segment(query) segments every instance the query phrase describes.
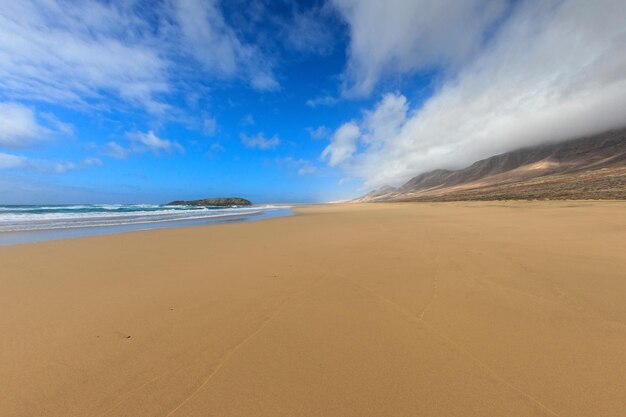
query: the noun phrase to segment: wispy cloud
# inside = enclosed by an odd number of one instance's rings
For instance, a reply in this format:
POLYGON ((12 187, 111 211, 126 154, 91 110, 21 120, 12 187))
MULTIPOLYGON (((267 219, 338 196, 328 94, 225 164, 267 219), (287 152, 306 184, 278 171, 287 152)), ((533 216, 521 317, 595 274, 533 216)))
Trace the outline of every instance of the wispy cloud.
POLYGON ((246 126, 251 126, 255 125, 255 121, 254 117, 250 114, 247 114, 241 119, 240 124, 245 127, 246 126))
POLYGON ((15 155, 3 153, 0 153, 0 169, 7 169, 20 168, 25 166, 27 162, 26 158, 15 155))
POLYGON ((179 153, 184 153, 185 149, 181 144, 175 141, 158 137, 152 130, 147 132, 127 132, 126 136, 128 143, 124 145, 114 141, 108 142, 104 148, 103 155, 118 159, 125 159, 134 154, 149 152, 155 155, 159 155, 162 153, 170 154, 179 153))
POLYGON ((284 158, 277 158, 276 161, 279 167, 283 167, 291 174, 296 174, 300 176, 312 174, 316 172, 317 168, 310 162, 302 158, 298 159, 291 157, 286 157, 284 158))
POLYGON ((312 139, 317 140, 325 139, 329 137, 331 133, 330 129, 323 125, 322 125, 315 128, 310 127, 306 128, 306 130, 309 134, 312 139))
POLYGON ((218 127, 217 120, 212 117, 208 117, 204 119, 203 124, 203 133, 208 136, 213 136, 217 133, 218 127))
POLYGON ((315 108, 321 106, 332 106, 338 103, 339 99, 335 97, 328 95, 324 95, 311 99, 307 100, 305 104, 311 108, 315 108))
POLYGON ((276 135, 268 138, 262 133, 255 134, 257 135, 249 136, 243 132, 240 136, 241 141, 244 146, 248 148, 255 148, 263 150, 267 150, 276 148, 280 143, 280 138, 276 135))
POLYGON ((49 135, 50 131, 39 124, 32 109, 16 103, 0 103, 0 146, 7 148, 21 148, 29 146, 34 143, 40 141, 49 135))
POLYGON ((95 158, 91 157, 92 158, 86 158, 81 161, 82 165, 90 167, 96 167, 101 166, 104 164, 103 163, 99 158, 95 158))
POLYGON ((36 100, 73 106, 110 106, 112 97, 143 108, 153 113, 164 114, 170 107, 164 96, 175 93, 180 88, 213 79, 222 80, 242 80, 258 90, 276 90, 279 86, 273 74, 271 62, 258 47, 242 41, 225 20, 216 0, 173 0, 156 4, 149 10, 136 1, 110 2, 79 0, 69 4, 61 0, 24 0, 4 3, 0 9, 0 90, 5 96, 15 100, 21 99, 36 100))
POLYGON ((176 23, 173 32, 179 33, 182 49, 192 55, 203 67, 205 71, 224 79, 241 78, 248 81, 253 88, 260 90, 274 90, 280 87, 272 72, 271 63, 256 46, 243 42, 237 35, 234 29, 227 24, 215 0, 177 0, 170 3, 172 14, 176 23))
POLYGON ((13 149, 29 147, 48 139, 57 135, 73 135, 74 129, 72 125, 59 121, 55 116, 50 113, 38 114, 31 108, 18 103, 8 102, 0 102, 0 147, 13 149))
POLYGON ((208 151, 205 155, 210 159, 217 159, 221 153, 225 152, 226 150, 224 146, 219 142, 213 142, 210 146, 208 151))
POLYGON ((466 64, 457 77, 448 80, 421 106, 413 109, 405 97, 398 93, 388 94, 359 120, 347 122, 335 132, 331 142, 322 155, 331 166, 342 166, 349 174, 362 178, 370 186, 400 183, 419 173, 438 168, 458 168, 481 158, 523 146, 572 138, 626 125, 626 50, 623 46, 626 39, 626 10, 620 2, 604 2, 600 5, 581 1, 521 2, 483 50, 471 64, 466 64))
POLYGON ((282 28, 284 34, 283 38, 286 42, 287 46, 301 53, 317 54, 324 55, 330 53, 335 46, 332 29, 329 24, 330 7, 314 7, 304 11, 295 8, 290 19, 285 21, 281 22, 282 28))
POLYGON ((44 113, 39 113, 39 117, 48 125, 48 129, 52 130, 55 134, 69 136, 74 136, 76 132, 75 126, 70 123, 63 122, 56 117, 53 113, 47 112, 42 112, 44 113))
POLYGON ((125 100, 137 103, 155 111, 162 110, 164 106, 154 96, 169 90, 167 75, 168 63, 154 47, 154 40, 148 25, 138 17, 131 6, 132 1, 119 4, 87 1, 72 2, 71 6, 59 1, 26 0, 5 3, 0 10, 0 87, 7 96, 17 98, 36 99, 55 103, 84 104, 93 99, 102 98, 104 93, 112 93, 125 100))
POLYGON ((216 142, 212 143, 209 149, 212 152, 224 152, 225 150, 225 149, 219 142, 216 142))
POLYGON ((123 146, 116 142, 111 141, 107 143, 103 152, 103 155, 111 157, 117 159, 124 159, 128 158, 131 153, 131 149, 123 146))
POLYGON ((0 153, 0 170, 10 170, 14 169, 25 170, 42 173, 64 173, 69 171, 81 169, 89 167, 96 167, 102 165, 102 161, 96 158, 86 158, 78 162, 64 161, 58 161, 43 159, 39 159, 29 158, 17 155, 4 153, 0 153))
POLYGON ((131 145, 135 151, 149 150, 155 154, 158 154, 162 152, 169 153, 177 152, 184 153, 184 148, 177 142, 171 140, 160 138, 152 131, 146 132, 133 132, 127 133, 127 137, 131 140, 131 145))

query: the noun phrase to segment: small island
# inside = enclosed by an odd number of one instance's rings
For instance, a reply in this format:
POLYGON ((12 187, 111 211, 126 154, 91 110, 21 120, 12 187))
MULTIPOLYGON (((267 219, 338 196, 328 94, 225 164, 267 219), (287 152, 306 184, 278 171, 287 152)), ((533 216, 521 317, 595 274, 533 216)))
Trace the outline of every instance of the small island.
POLYGON ((246 199, 235 197, 228 198, 209 198, 198 200, 182 201, 174 201, 165 205, 172 205, 179 206, 183 205, 194 206, 251 206, 252 202, 246 199))

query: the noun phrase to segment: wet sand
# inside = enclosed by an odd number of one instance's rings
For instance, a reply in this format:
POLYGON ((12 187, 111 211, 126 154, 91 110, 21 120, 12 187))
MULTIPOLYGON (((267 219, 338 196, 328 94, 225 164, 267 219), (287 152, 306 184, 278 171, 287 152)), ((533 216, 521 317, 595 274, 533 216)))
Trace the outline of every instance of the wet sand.
POLYGON ((301 208, 295 216, 250 223, 155 230, 0 247, 0 416, 129 416, 216 416, 319 417, 444 416, 482 417, 549 416, 624 416, 626 398, 626 202, 493 202, 342 205, 301 208))

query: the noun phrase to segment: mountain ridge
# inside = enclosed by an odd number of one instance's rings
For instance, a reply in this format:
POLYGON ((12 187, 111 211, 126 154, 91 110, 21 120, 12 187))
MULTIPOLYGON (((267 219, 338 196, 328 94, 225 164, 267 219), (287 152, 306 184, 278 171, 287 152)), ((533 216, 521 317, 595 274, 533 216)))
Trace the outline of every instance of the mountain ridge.
POLYGON ((626 199, 626 128, 559 142, 527 147, 485 158, 459 170, 438 169, 415 176, 399 187, 383 187, 354 200, 360 202, 393 201, 431 201, 529 199, 626 199))

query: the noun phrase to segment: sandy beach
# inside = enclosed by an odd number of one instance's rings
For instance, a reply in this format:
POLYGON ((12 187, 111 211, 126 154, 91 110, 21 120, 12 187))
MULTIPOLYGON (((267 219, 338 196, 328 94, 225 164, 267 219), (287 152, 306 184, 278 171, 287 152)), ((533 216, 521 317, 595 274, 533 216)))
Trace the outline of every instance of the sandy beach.
POLYGON ((589 417, 622 417, 626 413, 626 202, 555 202, 413 203, 314 206, 296 209, 296 216, 242 224, 174 228, 0 247, 0 417, 280 416, 359 417, 407 416, 520 417, 536 416, 589 417))

